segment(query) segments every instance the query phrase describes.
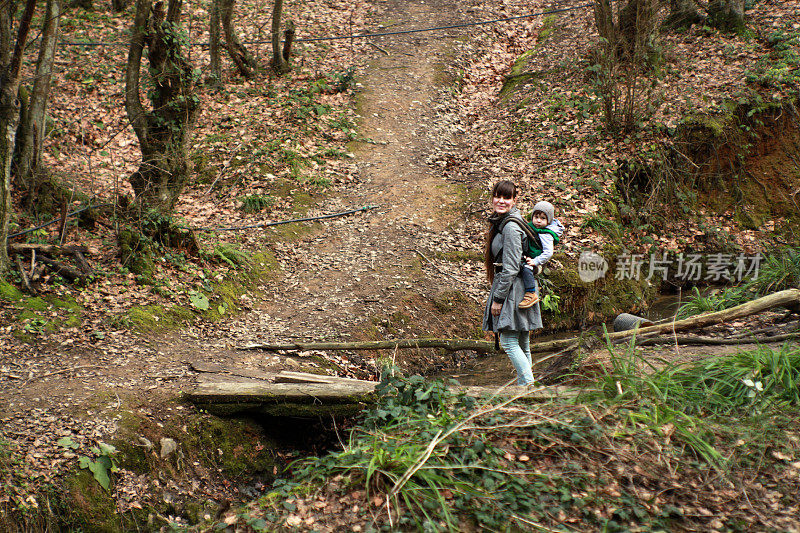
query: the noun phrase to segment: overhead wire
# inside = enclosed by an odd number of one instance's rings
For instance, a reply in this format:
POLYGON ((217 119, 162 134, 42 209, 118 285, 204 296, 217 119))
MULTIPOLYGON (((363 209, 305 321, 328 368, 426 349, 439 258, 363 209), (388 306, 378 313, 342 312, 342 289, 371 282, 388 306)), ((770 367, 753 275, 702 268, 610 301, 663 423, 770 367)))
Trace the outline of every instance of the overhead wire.
MULTIPOLYGON (((294 43, 307 42, 314 42, 340 40, 401 35, 478 26, 512 21, 527 18, 577 10, 593 6, 593 3, 586 3, 581 5, 543 11, 521 15, 471 22, 424 28, 401 30, 391 32, 369 33, 350 35, 298 38, 294 39, 294 43)), ((63 41, 59 44, 66 46, 129 46, 127 42, 87 42, 63 41)), ((271 41, 245 41, 245 45, 271 44, 271 41)), ((209 42, 192 42, 188 46, 209 46, 209 42)))

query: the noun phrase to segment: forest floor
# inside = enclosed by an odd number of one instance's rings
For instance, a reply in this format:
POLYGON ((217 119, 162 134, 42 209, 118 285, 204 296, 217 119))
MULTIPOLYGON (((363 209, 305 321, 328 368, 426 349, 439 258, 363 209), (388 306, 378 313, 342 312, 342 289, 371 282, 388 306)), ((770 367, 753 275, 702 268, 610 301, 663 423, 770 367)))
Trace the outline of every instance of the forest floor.
MULTIPOLYGON (((497 40, 471 41, 462 30, 390 36, 359 44, 354 113, 358 136, 344 139, 351 156, 332 165, 348 179, 303 195, 289 195, 270 213, 270 217, 314 216, 370 206, 368 211, 305 225, 293 224, 285 231, 258 229, 238 233, 230 241, 253 253, 268 248, 280 268, 239 299, 237 314, 224 313, 214 321, 196 320, 175 330, 136 333, 129 323, 108 320, 131 306, 162 302, 162 294, 134 284, 131 273, 115 272, 76 299, 85 309, 82 325, 48 333, 19 321, 15 305, 2 308, 0 363, 0 435, 12 453, 25 459, 18 465, 26 481, 0 496, 0 502, 34 509, 41 504, 40 488, 55 482, 75 464, 75 453, 58 442, 66 436, 79 445, 78 453, 130 430, 125 424, 133 412, 137 430, 126 434, 137 447, 155 446, 150 461, 164 463, 164 469, 183 469, 183 474, 167 481, 123 469, 115 475, 113 495, 118 513, 129 513, 165 498, 182 501, 206 499, 218 505, 258 495, 259 486, 236 482, 200 464, 166 465, 175 459, 158 459, 159 438, 189 439, 192 408, 177 401, 181 392, 193 388, 197 375, 190 367, 194 361, 267 372, 285 369, 315 370, 374 380, 379 370, 375 355, 312 353, 275 355, 236 349, 244 343, 269 341, 356 340, 421 336, 477 337, 485 289, 480 258, 488 185, 498 177, 521 178, 530 185, 524 200, 533 201, 534 163, 499 157, 485 125, 481 106, 491 107, 508 64, 538 35, 539 25, 531 22, 516 29, 486 30, 497 40), (462 83, 473 90, 457 105, 453 87, 462 83), (26 325, 27 338, 11 335, 26 325), (458 79, 459 67, 470 69, 458 79), (468 260, 450 261, 447 254, 468 260)), ((387 1, 375 9, 358 11, 356 27, 380 21, 382 27, 396 30, 424 26, 443 26, 489 16, 496 11, 480 2, 415 1, 387 1)), ((217 181, 190 188, 176 210, 187 222, 199 225, 238 225, 237 209, 207 195, 217 181)), ((514 376, 504 356, 479 361, 465 354, 438 362, 428 353, 409 357, 408 368, 457 372, 467 368, 484 377, 483 383, 502 384, 514 376)), ((580 224, 600 200, 575 190, 558 191, 571 210, 563 215, 573 241, 565 248, 572 253, 594 235, 579 234, 580 224)), ((211 265, 184 272, 179 264, 163 275, 167 285, 185 283, 182 275, 202 282, 224 276, 211 265)), ((117 262, 116 251, 100 242, 112 234, 93 237, 98 265, 117 262)), ((735 323, 735 330, 764 327, 780 314, 735 323)), ((570 15, 564 31, 588 26, 588 15, 570 15)), ((720 348, 682 348, 680 358, 692 359, 720 348)), ((758 231, 730 232, 744 246, 758 240, 758 231)), ((120 165, 110 159, 97 176, 135 164, 135 157, 120 165)), ((273 140, 255 131, 245 143, 258 145, 273 140)), ((345 528, 356 515, 344 513, 331 529, 345 528)), ((111 181, 98 185, 93 174, 89 188, 108 194, 111 181)), ((110 137, 120 149, 135 148, 135 141, 110 137)), ((562 181, 546 175, 538 177, 546 188, 562 181)), ((529 6, 520 4, 501 8, 509 15, 529 6)), ((235 98, 243 98, 256 84, 244 84, 235 98)), ((534 164, 549 165, 551 155, 545 151, 534 164)), ((358 496, 336 506, 358 505, 358 496)), ((220 175, 232 167, 229 160, 219 168, 220 175)), ((58 297, 72 292, 65 288, 55 288, 58 297)), ((258 173, 256 164, 238 171, 258 173)), ((689 240, 698 233, 692 227, 685 232, 689 240)), ((331 97, 331 106, 350 106, 331 97)), ((335 61, 346 47, 331 51, 335 61)), ((50 308, 53 318, 65 311, 50 308)), ((503 129, 503 118, 491 117, 503 129)), ((220 237, 204 235, 206 243, 220 237)))

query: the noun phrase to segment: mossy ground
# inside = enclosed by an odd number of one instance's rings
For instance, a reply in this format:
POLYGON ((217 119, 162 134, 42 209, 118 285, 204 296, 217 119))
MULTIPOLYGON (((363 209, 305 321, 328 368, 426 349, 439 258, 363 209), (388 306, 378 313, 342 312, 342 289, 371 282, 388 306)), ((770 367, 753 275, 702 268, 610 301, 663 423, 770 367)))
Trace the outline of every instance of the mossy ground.
MULTIPOLYGON (((187 524, 197 524, 216 513, 222 503, 218 495, 204 498, 196 489, 208 483, 219 484, 224 479, 227 487, 241 487, 256 483, 266 486, 272 481, 277 464, 276 459, 280 444, 267 435, 262 425, 247 419, 221 419, 158 395, 144 400, 134 395, 112 396, 118 400, 115 419, 117 430, 108 443, 117 448, 112 458, 121 471, 110 474, 111 491, 104 489, 87 469, 80 469, 76 456, 73 466, 62 473, 54 483, 39 492, 37 507, 11 509, 0 501, 0 531, 77 531, 111 533, 146 530, 155 531, 168 524, 167 517, 177 517, 187 524), (120 493, 135 494, 139 505, 119 512, 117 498, 120 493), (167 457, 160 456, 161 439, 173 439, 179 446, 167 457), (145 492, 139 484, 146 479, 148 484, 145 492)), ((24 460, 13 456, 0 440, 0 475, 5 483, 24 483, 24 460)), ((102 406, 108 403, 110 392, 98 391, 86 405, 102 406)), ((77 455, 89 454, 88 449, 78 448, 77 455)))

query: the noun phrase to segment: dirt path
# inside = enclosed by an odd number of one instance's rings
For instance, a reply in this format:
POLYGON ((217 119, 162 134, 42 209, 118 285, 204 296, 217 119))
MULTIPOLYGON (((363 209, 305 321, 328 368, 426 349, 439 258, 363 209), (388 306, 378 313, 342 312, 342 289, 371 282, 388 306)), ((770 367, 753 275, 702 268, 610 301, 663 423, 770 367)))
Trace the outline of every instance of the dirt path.
MULTIPOLYGON (((432 252, 444 247, 473 248, 477 245, 453 230, 455 224, 463 224, 463 195, 424 161, 439 143, 451 141, 446 125, 437 124, 436 100, 440 98, 452 38, 441 32, 380 37, 374 41, 379 53, 358 76, 360 87, 357 104, 360 116, 359 133, 366 141, 352 144, 362 181, 340 196, 325 199, 317 210, 327 213, 365 206, 379 206, 369 212, 318 224, 313 235, 292 243, 278 243, 273 247, 285 275, 279 282, 263 287, 266 297, 252 311, 219 325, 186 331, 171 348, 189 357, 269 368, 292 363, 288 359, 228 350, 241 343, 293 340, 345 339, 367 322, 393 313, 399 310, 401 301, 415 294, 428 299, 453 286, 477 299, 482 290, 477 275, 459 274, 462 284, 452 279, 443 282, 441 271, 430 264, 432 252), (200 339, 214 351, 197 354, 192 339, 200 339)), ((446 3, 427 3, 420 1, 387 3, 385 16, 392 31, 452 23, 456 7, 446 3)))
MULTIPOLYGON (((439 124, 435 109, 452 40, 440 32, 379 38, 377 55, 358 75, 359 134, 370 141, 352 145, 362 180, 342 195, 325 197, 308 215, 328 213, 369 205, 379 206, 367 212, 312 225, 314 231, 297 241, 270 245, 283 270, 278 280, 261 287, 262 295, 251 298, 251 309, 227 320, 197 323, 178 332, 156 337, 129 335, 122 331, 96 336, 90 345, 50 339, 35 344, 15 343, 14 354, 0 365, 4 393, 0 399, 0 420, 4 436, 35 472, 57 472, 70 461, 55 441, 64 435, 86 444, 116 438, 120 419, 128 410, 160 427, 180 426, 185 407, 174 404, 180 391, 192 387, 196 376, 188 364, 197 360, 268 371, 310 365, 308 359, 237 350, 240 343, 302 339, 347 339, 370 327, 381 336, 381 321, 395 312, 414 317, 416 303, 429 306, 427 318, 416 320, 427 329, 405 332, 400 328, 393 333, 407 336, 445 332, 456 323, 429 305, 441 292, 456 290, 473 298, 466 307, 473 313, 483 290, 477 270, 465 265, 456 278, 444 278, 440 270, 461 268, 443 260, 433 267, 434 251, 475 249, 462 230, 464 195, 425 164, 426 159, 439 143, 449 140, 448 128, 439 124)), ((393 30, 450 23, 457 10, 454 4, 417 1, 387 3, 384 16, 393 30)), ((338 367, 345 369, 351 362, 338 360, 338 367)))
MULTIPOLYGON (((130 395, 151 401, 155 393, 167 399, 193 384, 194 374, 187 365, 194 360, 271 369, 300 366, 300 359, 238 350, 237 345, 250 342, 332 339, 343 340, 397 312, 415 315, 410 301, 432 300, 440 292, 455 289, 472 297, 471 309, 484 290, 474 268, 467 267, 455 277, 443 278, 442 270, 455 268, 448 262, 431 263, 435 251, 475 249, 463 230, 463 194, 456 186, 448 183, 424 161, 437 146, 452 140, 436 109, 456 33, 434 32, 376 38, 376 56, 357 73, 359 132, 365 141, 352 144, 361 180, 342 195, 324 197, 308 214, 329 213, 369 205, 379 206, 367 212, 314 224, 312 232, 299 240, 269 245, 283 269, 280 278, 262 287, 261 297, 251 299, 251 311, 214 323, 198 323, 178 332, 156 337, 130 336, 121 331, 97 337, 91 346, 56 340, 32 344, 20 343, 12 365, 2 367, 10 393, 0 400, 0 416, 13 417, 27 425, 35 422, 23 417, 32 404, 66 421, 75 409, 104 390, 112 397, 130 395)), ((418 0, 407 2, 393 0, 384 4, 380 22, 392 31, 453 23, 458 15, 456 4, 418 0)), ((429 332, 438 333, 453 325, 436 313, 428 313, 429 332)), ((68 426, 80 427, 74 420, 68 426)))

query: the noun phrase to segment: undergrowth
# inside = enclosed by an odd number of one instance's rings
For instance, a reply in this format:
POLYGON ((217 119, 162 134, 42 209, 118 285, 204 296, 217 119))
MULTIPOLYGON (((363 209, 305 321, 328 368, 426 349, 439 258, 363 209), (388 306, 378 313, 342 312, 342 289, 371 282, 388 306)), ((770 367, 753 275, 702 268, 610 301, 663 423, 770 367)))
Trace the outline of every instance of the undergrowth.
POLYGON ((724 525, 756 524, 746 507, 720 503, 719 486, 737 487, 759 476, 752 464, 767 465, 772 459, 767 452, 790 441, 782 428, 796 426, 790 415, 800 402, 800 348, 787 345, 775 351, 767 348, 686 364, 657 366, 639 357, 634 344, 622 348, 609 345, 611 362, 593 385, 576 398, 532 402, 526 396, 474 398, 452 390, 455 384, 387 374, 377 389, 379 404, 364 415, 340 450, 294 463, 289 478, 276 482, 275 489, 238 516, 255 531, 289 530, 288 517, 333 491, 338 495, 362 491, 368 502, 380 502, 362 510, 362 531, 460 531, 472 529, 487 531, 600 531, 707 530, 711 515, 697 514, 697 505, 725 518, 724 525), (674 490, 691 483, 691 492, 674 490))
POLYGON ((677 312, 677 318, 683 318, 710 311, 718 311, 730 308, 771 293, 787 289, 800 287, 800 248, 787 247, 774 253, 763 256, 757 272, 754 272, 752 277, 733 287, 727 287, 713 293, 703 294, 695 286, 692 290, 692 294, 677 312))

